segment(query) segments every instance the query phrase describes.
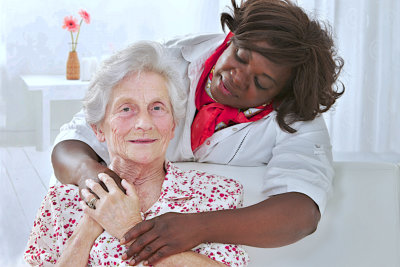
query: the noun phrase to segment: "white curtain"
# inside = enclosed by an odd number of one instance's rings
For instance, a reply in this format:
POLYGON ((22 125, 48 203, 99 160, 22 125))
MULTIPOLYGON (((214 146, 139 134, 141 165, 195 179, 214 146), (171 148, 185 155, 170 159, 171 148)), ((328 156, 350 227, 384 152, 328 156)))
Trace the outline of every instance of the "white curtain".
MULTIPOLYGON (((28 91, 19 75, 36 74, 41 75, 64 74, 66 61, 71 40, 68 32, 61 28, 64 17, 72 15, 78 18, 78 11, 82 8, 88 11, 91 16, 91 23, 82 25, 77 51, 80 59, 84 57, 95 57, 99 60, 137 40, 157 40, 183 34, 221 31, 218 22, 219 1, 215 0, 152 0, 148 1, 138 0, 123 0, 119 1, 97 0, 72 0, 64 1, 42 0, 0 0, 0 146, 27 146, 36 144, 36 133, 40 121, 37 116, 41 104, 40 93, 28 91)), ((53 138, 58 132, 61 125, 70 120, 74 113, 81 109, 78 101, 72 102, 58 101, 52 103, 51 112, 52 119, 51 124, 53 138)))
MULTIPOLYGON (((226 10, 226 6, 230 6, 230 0, 186 0, 119 1, 117 5, 105 0, 73 0, 60 3, 48 0, 0 0, 0 133, 6 132, 10 137, 22 131, 32 132, 35 127, 35 121, 29 118, 37 106, 19 78, 19 74, 59 74, 64 72, 68 38, 67 32, 61 28, 62 17, 76 13, 81 6, 90 11, 93 19, 91 25, 86 25, 80 37, 79 52, 81 56, 101 56, 109 53, 139 39, 155 39, 188 33, 221 31, 219 23, 219 13, 226 10)), ((385 153, 400 154, 400 118, 396 115, 400 105, 400 91, 398 87, 400 83, 400 0, 297 0, 302 7, 317 18, 329 21, 333 27, 340 55, 345 59, 345 67, 340 78, 346 86, 346 91, 331 111, 325 115, 335 152, 385 153)), ((64 113, 55 107, 55 118, 64 113)), ((56 122, 52 129, 56 132, 61 122, 56 122)))
POLYGON ((335 32, 339 53, 345 59, 345 65, 341 78, 346 87, 346 92, 338 101, 334 109, 325 116, 331 136, 334 151, 341 152, 375 153, 386 154, 399 159, 400 149, 400 117, 397 113, 400 109, 400 36, 400 1, 394 0, 303 0, 299 1, 300 5, 317 17, 329 21, 335 32))
MULTIPOLYGON (((5 28, 4 17, 3 12, 0 12, 0 129, 4 128, 6 123, 5 106, 4 94, 3 89, 2 83, 3 81, 2 77, 3 75, 2 67, 4 66, 5 62, 6 55, 5 50, 5 39, 4 32, 5 28)), ((4 9, 4 4, 1 0, 0 3, 0 10, 4 9)))

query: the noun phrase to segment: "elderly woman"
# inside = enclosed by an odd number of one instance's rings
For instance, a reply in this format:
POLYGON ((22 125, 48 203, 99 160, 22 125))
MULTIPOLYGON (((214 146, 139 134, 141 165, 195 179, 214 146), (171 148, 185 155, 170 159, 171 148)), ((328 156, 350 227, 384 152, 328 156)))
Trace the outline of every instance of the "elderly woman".
MULTIPOLYGON (((103 173, 98 176, 106 188, 90 179, 85 182, 92 192, 83 188, 82 195, 85 201, 80 203, 79 188, 72 185, 63 185, 50 188, 37 215, 25 255, 25 260, 32 265, 55 264, 59 266, 113 265, 128 264, 121 259, 127 248, 119 243, 122 235, 137 223, 171 211, 183 213, 229 209, 242 206, 242 186, 233 180, 195 171, 183 172, 165 159, 167 147, 174 134, 174 130, 179 118, 184 114, 185 98, 175 70, 175 66, 160 44, 146 42, 140 42, 121 51, 106 61, 91 84, 84 101, 86 119, 100 142, 107 142, 111 162, 108 167, 122 179, 122 185, 126 192, 121 191, 111 177, 103 173)), ((217 266, 221 265, 238 266, 246 265, 248 260, 246 252, 237 245, 208 243, 199 245, 191 251, 180 253, 166 258, 158 263, 157 266, 217 266)))

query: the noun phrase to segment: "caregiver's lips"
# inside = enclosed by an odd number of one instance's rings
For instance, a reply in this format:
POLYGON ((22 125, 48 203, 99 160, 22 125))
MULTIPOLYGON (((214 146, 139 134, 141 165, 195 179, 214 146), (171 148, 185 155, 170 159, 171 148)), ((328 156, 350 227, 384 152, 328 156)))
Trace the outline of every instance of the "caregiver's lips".
POLYGON ((225 84, 226 82, 227 84, 226 80, 225 83, 223 79, 220 79, 220 83, 218 85, 219 90, 225 95, 229 96, 233 95, 232 94, 229 90, 225 84))

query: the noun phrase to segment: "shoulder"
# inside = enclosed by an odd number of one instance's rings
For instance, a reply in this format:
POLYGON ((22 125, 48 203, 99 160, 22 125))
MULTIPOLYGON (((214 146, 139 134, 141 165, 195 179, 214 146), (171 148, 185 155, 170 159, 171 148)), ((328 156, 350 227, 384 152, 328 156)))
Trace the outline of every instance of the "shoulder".
POLYGON ((235 180, 218 175, 208 173, 196 170, 183 171, 171 163, 169 163, 168 172, 171 176, 172 179, 176 179, 177 186, 183 188, 195 197, 199 197, 206 200, 206 202, 217 202, 220 200, 226 202, 226 208, 235 208, 241 205, 243 196, 243 187, 241 183, 235 180))
POLYGON ((206 34, 190 34, 181 36, 177 36, 173 38, 166 40, 162 40, 161 43, 168 47, 180 47, 196 45, 206 42, 218 41, 223 40, 224 36, 224 34, 220 33, 209 34, 205 33, 206 34))
POLYGON ((60 184, 62 185, 57 185, 50 187, 47 194, 45 198, 46 201, 52 203, 53 205, 57 204, 62 206, 63 207, 67 208, 71 206, 79 207, 78 206, 80 200, 79 189, 77 186, 68 184, 60 184))
POLYGON ((289 139, 296 140, 296 139, 303 140, 308 140, 316 142, 321 141, 319 142, 330 143, 329 133, 322 115, 318 115, 317 117, 312 120, 308 121, 300 121, 293 123, 290 126, 297 131, 294 133, 289 133, 281 129, 276 122, 277 136, 277 144, 281 141, 289 139))
POLYGON ((172 163, 168 163, 168 172, 174 176, 181 183, 185 184, 189 184, 193 187, 201 188, 214 187, 226 188, 228 190, 235 192, 240 192, 243 188, 242 184, 235 180, 230 178, 197 170, 192 170, 184 171, 182 170, 172 163))
POLYGON ((181 37, 177 38, 164 42, 164 45, 171 51, 179 51, 184 59, 189 62, 193 62, 201 58, 208 58, 210 53, 216 49, 223 41, 225 37, 225 34, 206 34, 188 35, 181 37))

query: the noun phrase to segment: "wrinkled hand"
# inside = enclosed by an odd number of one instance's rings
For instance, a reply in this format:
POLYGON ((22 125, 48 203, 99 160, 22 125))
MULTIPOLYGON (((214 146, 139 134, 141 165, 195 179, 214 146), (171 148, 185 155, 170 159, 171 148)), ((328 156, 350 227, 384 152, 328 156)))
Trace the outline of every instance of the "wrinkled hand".
POLYGON ((123 257, 123 259, 128 259, 135 256, 130 265, 137 263, 146 259, 148 264, 152 265, 161 259, 171 255, 186 251, 202 243, 201 236, 201 224, 195 214, 166 213, 150 220, 141 222, 127 232, 124 236, 122 243, 128 243, 136 239, 130 246, 127 252, 123 257))
MULTIPOLYGON (((113 179, 108 175, 104 173, 99 174, 99 178, 104 184, 107 190, 104 190, 100 184, 90 179, 86 180, 87 185, 99 198, 95 203, 96 209, 92 209, 85 205, 83 206, 84 213, 88 215, 95 220, 110 234, 116 238, 121 239, 126 231, 141 221, 139 197, 138 199, 134 186, 123 179, 121 185, 126 189, 126 195, 120 190, 113 179)), ((86 189, 82 189, 82 193, 86 202, 90 201, 95 196, 86 189)))

